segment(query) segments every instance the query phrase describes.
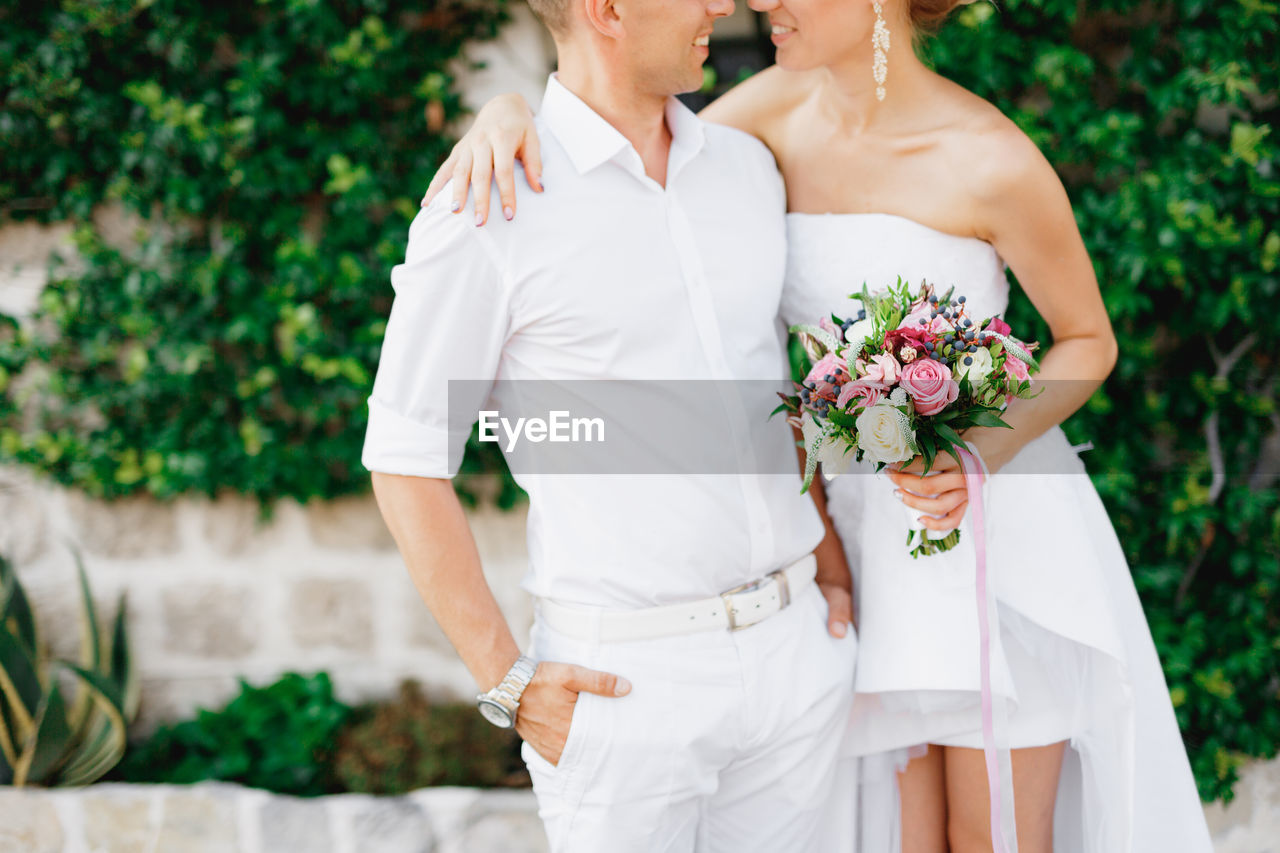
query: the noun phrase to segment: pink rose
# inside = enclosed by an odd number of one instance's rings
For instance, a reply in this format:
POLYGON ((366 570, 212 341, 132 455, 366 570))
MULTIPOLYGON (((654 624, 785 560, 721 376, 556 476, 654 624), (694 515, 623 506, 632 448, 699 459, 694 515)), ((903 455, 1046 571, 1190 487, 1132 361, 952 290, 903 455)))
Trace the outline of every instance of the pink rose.
POLYGON ((986 330, 1005 336, 1009 336, 1011 332, 1011 327, 998 317, 993 317, 986 326, 986 330))
POLYGON ((863 379, 848 383, 844 386, 837 401, 837 406, 842 409, 846 408, 851 402, 858 400, 858 407, 869 407, 878 403, 884 396, 884 389, 879 385, 863 379))
POLYGON ((927 416, 937 414, 956 401, 959 393, 958 383, 953 381, 950 369, 943 363, 928 358, 915 361, 904 369, 902 374, 901 385, 912 399, 919 414, 927 416))
POLYGON ((940 314, 934 317, 929 316, 937 309, 932 303, 925 302, 912 307, 911 311, 899 325, 898 329, 904 330, 908 329, 928 331, 933 337, 938 337, 954 330, 954 326, 940 314), (927 321, 922 324, 919 320, 927 321))
POLYGON ((840 385, 850 380, 849 369, 846 361, 832 352, 828 352, 815 364, 805 379, 806 384, 812 383, 814 387, 814 393, 820 396, 834 398, 840 385), (826 381, 826 376, 831 376, 836 380, 832 382, 826 381))
POLYGON ((1030 380, 1030 374, 1028 366, 1020 360, 1006 353, 1004 365, 1004 373, 1010 378, 1016 381, 1025 381, 1030 380))
POLYGON ((876 354, 871 356, 870 361, 866 366, 866 371, 862 378, 867 381, 878 385, 882 388, 886 388, 896 383, 903 369, 891 354, 876 354))

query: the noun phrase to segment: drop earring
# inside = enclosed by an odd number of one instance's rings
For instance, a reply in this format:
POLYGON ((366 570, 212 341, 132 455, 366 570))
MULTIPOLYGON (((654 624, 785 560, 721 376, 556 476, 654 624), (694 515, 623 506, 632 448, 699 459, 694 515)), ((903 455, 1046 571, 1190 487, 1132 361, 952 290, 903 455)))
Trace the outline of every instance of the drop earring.
POLYGON ((884 84, 887 73, 887 52, 890 46, 890 33, 883 17, 881 3, 877 0, 873 4, 876 17, 873 33, 872 42, 874 48, 873 65, 873 76, 877 85, 876 96, 878 101, 884 101, 886 94, 884 84))

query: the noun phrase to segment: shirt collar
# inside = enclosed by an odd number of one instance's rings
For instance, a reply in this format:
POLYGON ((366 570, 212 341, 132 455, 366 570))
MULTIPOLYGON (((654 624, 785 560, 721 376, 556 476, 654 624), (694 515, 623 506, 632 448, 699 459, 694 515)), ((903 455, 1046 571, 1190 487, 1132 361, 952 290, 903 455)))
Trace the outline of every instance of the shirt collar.
MULTIPOLYGON (((625 136, 559 81, 554 72, 549 78, 538 115, 558 140, 579 173, 583 174, 627 152, 619 161, 628 170, 644 175, 643 165, 637 152, 625 136)), ((668 181, 701 150, 705 142, 705 129, 701 120, 678 99, 669 97, 665 109, 665 118, 673 139, 668 164, 668 181)))

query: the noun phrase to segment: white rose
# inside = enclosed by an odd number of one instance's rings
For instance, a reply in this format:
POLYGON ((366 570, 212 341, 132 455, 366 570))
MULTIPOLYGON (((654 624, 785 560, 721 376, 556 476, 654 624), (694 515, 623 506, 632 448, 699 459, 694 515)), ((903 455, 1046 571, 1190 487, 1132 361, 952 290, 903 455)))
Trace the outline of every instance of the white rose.
POLYGON ((839 474, 847 473, 855 458, 856 454, 839 439, 828 438, 815 448, 814 444, 821 432, 821 427, 806 410, 801 421, 801 430, 806 449, 811 449, 821 466, 824 477, 829 480, 839 474))
POLYGON ((874 328, 874 321, 870 318, 866 318, 852 324, 844 334, 845 338, 849 345, 855 347, 873 334, 874 328))
POLYGON ((993 360, 989 348, 981 346, 974 352, 961 354, 960 359, 956 366, 956 379, 967 377, 971 385, 976 387, 993 371, 993 360), (965 359, 972 359, 971 363, 966 364, 965 359))
POLYGON ((867 458, 874 462, 887 463, 906 461, 915 455, 914 444, 915 438, 907 417, 895 407, 883 401, 859 413, 855 423, 858 436, 858 445, 864 452, 867 458))

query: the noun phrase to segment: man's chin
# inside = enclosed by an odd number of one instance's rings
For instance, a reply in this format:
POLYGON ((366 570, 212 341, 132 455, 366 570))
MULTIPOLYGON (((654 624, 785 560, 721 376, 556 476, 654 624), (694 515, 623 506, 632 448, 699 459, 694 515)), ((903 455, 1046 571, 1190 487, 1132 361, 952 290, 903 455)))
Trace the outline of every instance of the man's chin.
POLYGON ((704 78, 701 66, 686 73, 682 73, 678 77, 674 75, 666 81, 665 85, 661 87, 661 91, 670 96, 674 96, 696 92, 702 88, 704 78))

